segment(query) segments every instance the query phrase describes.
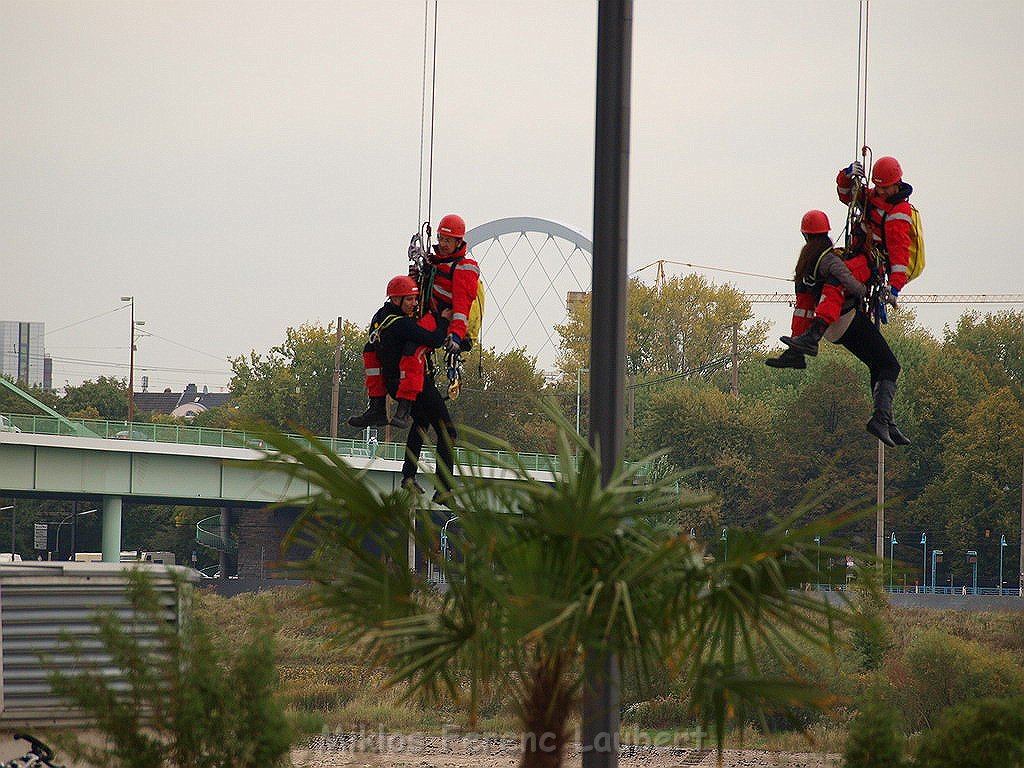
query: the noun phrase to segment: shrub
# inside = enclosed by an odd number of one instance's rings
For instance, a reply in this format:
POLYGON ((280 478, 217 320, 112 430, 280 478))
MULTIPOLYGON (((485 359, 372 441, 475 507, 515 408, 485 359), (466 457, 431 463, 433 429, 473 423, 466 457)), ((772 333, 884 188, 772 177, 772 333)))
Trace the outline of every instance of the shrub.
POLYGON ((977 643, 960 639, 936 630, 926 630, 911 642, 904 656, 903 667, 895 677, 905 680, 906 686, 902 702, 908 722, 914 731, 933 726, 939 714, 948 707, 970 700, 982 698, 996 698, 1024 694, 1024 669, 1013 654, 991 650, 977 643))
POLYGON ((844 752, 844 765, 848 768, 896 768, 901 765, 904 740, 898 710, 887 700, 885 688, 877 686, 867 692, 858 703, 858 712, 850 724, 844 752))
POLYGON ((995 765, 1004 768, 1024 768, 1024 696, 1002 699, 985 699, 967 702, 943 711, 934 729, 924 734, 918 747, 916 768, 990 768, 995 765))
POLYGON ((256 624, 269 624, 266 616, 255 617, 251 638, 246 642, 214 642, 208 625, 195 616, 182 628, 166 621, 166 607, 144 571, 131 571, 128 576, 127 597, 135 621, 124 624, 112 610, 97 615, 101 643, 120 676, 111 679, 100 670, 90 671, 87 652, 75 641, 68 644, 81 672, 69 674, 53 671, 50 681, 56 693, 87 716, 104 740, 100 746, 73 733, 61 736, 59 745, 73 757, 103 768, 194 768, 197 764, 214 768, 266 768, 284 763, 292 740, 292 730, 275 695, 277 679, 270 635, 256 624), (145 637, 137 634, 138 626, 153 628, 145 637))

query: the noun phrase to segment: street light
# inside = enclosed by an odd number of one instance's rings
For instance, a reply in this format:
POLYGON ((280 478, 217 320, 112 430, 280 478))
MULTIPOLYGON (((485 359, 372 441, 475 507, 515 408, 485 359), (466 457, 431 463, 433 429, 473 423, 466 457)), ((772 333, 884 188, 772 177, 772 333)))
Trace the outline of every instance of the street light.
POLYGON ((55 550, 59 556, 60 550, 59 543, 61 530, 62 526, 74 517, 88 515, 99 511, 95 508, 81 512, 73 512, 67 516, 58 524, 55 539, 55 550))
POLYGON ((893 572, 894 562, 893 551, 894 547, 898 542, 896 538, 896 534, 894 531, 891 533, 890 544, 890 592, 893 592, 894 587, 893 582, 893 572))
POLYGON ((145 321, 136 321, 134 317, 134 296, 121 296, 121 302, 130 302, 130 329, 131 333, 130 342, 130 358, 128 390, 128 423, 132 424, 134 417, 134 354, 136 347, 136 327, 145 325, 145 321))
POLYGON ((1005 535, 1001 535, 1000 546, 999 571, 999 595, 1003 596, 1003 551, 1007 544, 1005 535))
POLYGON ((967 562, 971 565, 972 571, 972 594, 977 594, 977 578, 978 558, 976 550, 969 550, 966 552, 967 558, 967 562))
POLYGON ((10 561, 14 563, 14 517, 17 513, 14 510, 14 504, 9 504, 5 507, 0 507, 0 512, 6 512, 9 508, 10 512, 10 561))
POLYGON ((922 534, 920 543, 923 547, 922 578, 922 591, 927 592, 927 535, 925 531, 922 534))
POLYGON ((942 562, 943 554, 943 550, 933 549, 931 559, 931 569, 932 591, 935 592, 937 583, 936 578, 936 563, 942 562))
POLYGON ((723 527, 721 537, 721 541, 725 542, 724 543, 724 553, 723 562, 727 561, 728 551, 728 543, 727 528, 723 527))

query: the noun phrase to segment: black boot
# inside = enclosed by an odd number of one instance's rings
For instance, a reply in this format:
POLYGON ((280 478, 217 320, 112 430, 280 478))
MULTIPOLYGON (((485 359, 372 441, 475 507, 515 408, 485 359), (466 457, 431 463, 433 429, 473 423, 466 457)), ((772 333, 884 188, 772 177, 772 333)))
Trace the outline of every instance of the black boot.
POLYGON ((897 446, 911 445, 911 440, 906 435, 902 433, 890 417, 888 424, 888 431, 891 438, 897 446))
POLYGON ((807 355, 816 356, 818 352, 818 344, 828 327, 828 323, 816 317, 807 331, 800 335, 795 337, 784 336, 780 339, 792 349, 807 355))
POLYGON ((382 426, 388 423, 386 412, 386 396, 380 396, 378 397, 370 397, 367 410, 362 414, 358 416, 354 416, 348 419, 348 424, 354 427, 361 428, 369 426, 382 426))
POLYGON ((409 427, 411 422, 411 416, 410 414, 413 401, 402 399, 397 401, 399 405, 390 420, 390 425, 400 429, 405 429, 409 427))
POLYGON ((874 390, 874 411, 872 417, 866 425, 866 430, 888 446, 893 447, 897 445, 890 433, 889 429, 892 413, 892 404, 895 391, 895 382, 885 379, 877 381, 874 390))
POLYGON ((777 358, 767 358, 764 364, 774 368, 783 368, 806 369, 806 363, 804 354, 792 348, 786 348, 777 358))

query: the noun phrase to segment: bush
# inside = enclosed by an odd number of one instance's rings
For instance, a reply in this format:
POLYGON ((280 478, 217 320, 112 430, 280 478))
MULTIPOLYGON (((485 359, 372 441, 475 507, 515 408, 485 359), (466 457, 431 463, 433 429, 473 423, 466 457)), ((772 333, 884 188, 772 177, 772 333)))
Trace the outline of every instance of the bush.
POLYGON ((963 640, 935 630, 926 630, 910 643, 904 656, 903 666, 892 678, 905 681, 904 695, 901 700, 910 728, 917 730, 932 727, 940 713, 948 707, 979 698, 997 698, 1024 694, 1024 669, 1013 654, 991 650, 975 642, 963 640))
POLYGON ((270 635, 255 624, 268 625, 267 616, 253 617, 254 631, 249 642, 214 642, 209 626, 196 616, 180 628, 169 622, 160 597, 144 571, 129 572, 127 595, 135 622, 125 624, 110 610, 97 617, 103 647, 120 676, 113 679, 89 668, 87 651, 73 641, 69 649, 83 671, 73 674, 51 673, 53 691, 87 716, 105 740, 100 746, 75 734, 64 734, 57 742, 72 757, 102 768, 193 768, 200 765, 216 768, 266 768, 283 764, 292 741, 292 730, 275 695, 277 679, 270 635), (153 627, 151 635, 137 635, 137 626, 153 627))
POLYGON ((990 768, 995 765, 1004 768, 1024 768, 1024 696, 1002 699, 986 699, 968 702, 948 709, 941 715, 935 728, 923 735, 917 751, 917 768, 990 768))
POLYGON ((901 765, 904 740, 898 709, 886 699, 887 689, 876 687, 867 692, 858 705, 858 712, 850 724, 844 752, 844 765, 848 768, 896 768, 901 765))

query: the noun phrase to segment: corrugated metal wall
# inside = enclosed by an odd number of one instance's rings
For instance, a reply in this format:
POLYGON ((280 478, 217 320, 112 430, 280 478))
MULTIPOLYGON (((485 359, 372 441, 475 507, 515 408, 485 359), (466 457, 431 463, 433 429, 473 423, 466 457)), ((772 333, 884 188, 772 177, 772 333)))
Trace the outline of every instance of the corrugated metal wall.
POLYGON ((38 562, 0 566, 0 726, 38 726, 81 722, 81 717, 61 703, 49 687, 48 676, 55 669, 67 674, 84 665, 101 669, 113 678, 119 675, 102 648, 95 619, 99 610, 114 610, 120 620, 133 625, 139 639, 154 635, 154 625, 133 614, 126 597, 126 570, 138 567, 148 574, 161 597, 165 621, 179 625, 181 613, 174 584, 174 574, 190 582, 195 580, 194 571, 181 567, 131 563, 38 562), (84 651, 78 660, 69 652, 67 635, 73 637, 84 651))

